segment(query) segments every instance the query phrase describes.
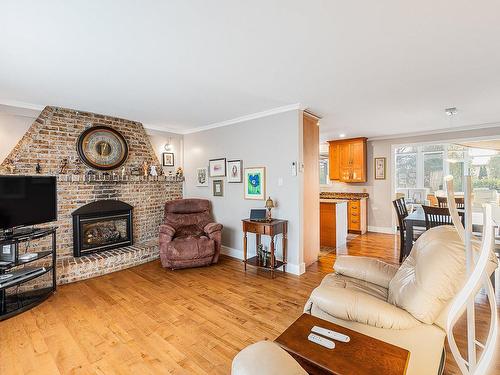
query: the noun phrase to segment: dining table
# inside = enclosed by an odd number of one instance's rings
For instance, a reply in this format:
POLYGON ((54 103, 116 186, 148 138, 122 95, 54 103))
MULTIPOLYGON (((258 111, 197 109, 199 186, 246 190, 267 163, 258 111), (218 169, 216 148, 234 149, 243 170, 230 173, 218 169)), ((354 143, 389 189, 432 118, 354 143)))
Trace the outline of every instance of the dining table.
MULTIPOLYGON (((413 245, 414 232, 416 229, 421 231, 425 231, 426 227, 425 214, 422 207, 419 206, 405 218, 403 219, 405 223, 405 243, 404 247, 403 260, 409 255, 413 245)), ((473 232, 481 232, 483 223, 483 212, 480 210, 473 210, 472 215, 472 228, 473 232)), ((463 211, 462 209, 457 211, 463 211)))

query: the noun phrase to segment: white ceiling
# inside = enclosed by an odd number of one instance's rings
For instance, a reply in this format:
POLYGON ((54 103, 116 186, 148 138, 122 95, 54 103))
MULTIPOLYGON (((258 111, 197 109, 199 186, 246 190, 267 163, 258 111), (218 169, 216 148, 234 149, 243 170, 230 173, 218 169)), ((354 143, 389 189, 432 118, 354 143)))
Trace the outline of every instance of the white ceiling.
POLYGON ((323 116, 321 123, 322 138, 335 138, 340 132, 350 136, 378 136, 500 122, 500 0, 439 0, 402 1, 266 0, 243 1, 225 0, 114 1, 110 0, 64 1, 39 1, 3 0, 0 4, 0 103, 22 102, 37 105, 55 105, 119 116, 143 122, 148 126, 183 131, 297 103, 323 116), (458 107, 459 113, 451 124, 443 109, 452 106, 458 107))

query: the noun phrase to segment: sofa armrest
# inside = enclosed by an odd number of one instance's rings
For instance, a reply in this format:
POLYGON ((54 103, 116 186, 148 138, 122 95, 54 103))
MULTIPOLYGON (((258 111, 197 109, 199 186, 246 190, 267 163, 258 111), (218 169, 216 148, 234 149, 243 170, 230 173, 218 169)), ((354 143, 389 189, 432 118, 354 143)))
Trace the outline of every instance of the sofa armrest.
POLYGON ((389 264, 375 258, 355 256, 338 256, 334 265, 334 271, 339 274, 358 279, 378 285, 385 288, 388 288, 390 282, 395 275, 399 267, 391 264, 389 264))
POLYGON ((383 300, 366 293, 340 288, 331 288, 319 286, 312 292, 309 300, 306 305, 311 310, 312 305, 316 305, 316 307, 334 317, 348 321, 353 321, 379 328, 390 329, 408 329, 423 324, 416 319, 408 312, 383 300))
POLYGON ((289 354, 276 343, 268 341, 260 341, 245 348, 234 357, 232 364, 231 375, 253 375, 257 374, 262 375, 284 374, 303 375, 309 374, 295 361, 293 357, 289 354))
POLYGON ((160 234, 162 234, 166 235, 171 238, 175 235, 176 229, 171 226, 167 224, 161 224, 160 227, 160 234))
POLYGON ((204 226, 204 232, 208 234, 209 235, 215 232, 220 231, 221 231, 223 227, 221 224, 212 222, 213 223, 209 223, 204 226))

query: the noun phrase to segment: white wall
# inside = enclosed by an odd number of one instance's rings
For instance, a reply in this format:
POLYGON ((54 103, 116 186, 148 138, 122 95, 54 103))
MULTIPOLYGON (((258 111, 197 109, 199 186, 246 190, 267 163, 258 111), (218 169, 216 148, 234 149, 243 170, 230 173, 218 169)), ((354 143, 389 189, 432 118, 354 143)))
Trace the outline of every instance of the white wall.
POLYGON ((432 134, 409 137, 368 141, 367 150, 367 166, 368 182, 359 184, 351 184, 334 182, 330 185, 321 187, 321 191, 336 191, 365 192, 369 193, 368 206, 368 231, 392 232, 395 224, 394 217, 394 209, 392 204, 393 196, 393 190, 392 167, 394 162, 392 152, 392 146, 397 145, 414 143, 437 142, 447 142, 464 139, 495 137, 494 136, 500 137, 500 125, 498 127, 432 134), (387 164, 386 171, 387 176, 386 180, 374 180, 374 157, 386 157, 387 164))
MULTIPOLYGON (((243 160, 243 167, 266 167, 266 197, 270 195, 277 205, 273 212, 274 217, 289 220, 288 251, 288 264, 287 271, 298 274, 304 270, 300 243, 302 239, 300 221, 301 210, 300 203, 301 186, 299 176, 291 176, 291 163, 299 161, 299 142, 302 142, 299 127, 299 111, 292 111, 275 115, 191 134, 184 135, 184 163, 186 180, 184 193, 185 197, 199 197, 209 199, 212 203, 215 220, 224 225, 222 244, 231 256, 242 257, 242 228, 241 220, 248 217, 251 208, 264 208, 265 201, 244 200, 243 183, 228 183, 224 177, 224 197, 213 197, 211 178, 208 187, 196 187, 196 168, 207 167, 209 159, 223 158, 243 160)), ((255 254, 255 237, 249 234, 249 254, 255 254)), ((278 254, 281 254, 281 237, 277 242, 278 254)), ((267 245, 267 238, 263 236, 263 243, 267 245)))
POLYGON ((1 164, 31 125, 36 118, 31 116, 22 115, 18 115, 1 111, 0 107, 0 162, 1 164))
POLYGON ((164 132, 156 130, 150 129, 145 129, 147 134, 149 135, 151 144, 161 165, 162 163, 162 154, 165 152, 169 152, 174 153, 174 167, 163 167, 165 173, 169 175, 169 172, 175 173, 178 167, 183 167, 183 136, 179 134, 164 132), (169 151, 165 151, 165 144, 170 143, 170 147, 169 151))

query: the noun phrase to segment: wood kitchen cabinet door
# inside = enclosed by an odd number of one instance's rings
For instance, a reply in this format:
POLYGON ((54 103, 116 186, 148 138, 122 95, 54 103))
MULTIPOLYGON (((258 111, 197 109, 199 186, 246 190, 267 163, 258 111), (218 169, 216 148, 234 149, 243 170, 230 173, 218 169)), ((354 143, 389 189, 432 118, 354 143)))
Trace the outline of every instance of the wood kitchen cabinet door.
POLYGON ((340 178, 340 146, 339 144, 334 142, 330 142, 329 145, 329 176, 330 180, 339 180, 340 178))
POLYGON ((330 169, 329 171, 331 180, 338 180, 344 182, 366 182, 366 138, 356 138, 347 140, 331 141, 329 142, 330 146, 329 148, 330 156, 329 160, 330 164, 330 169))
POLYGON ((336 204, 332 203, 320 203, 320 246, 336 247, 336 204))
POLYGON ((362 139, 354 142, 350 143, 351 169, 351 182, 366 182, 366 142, 362 139))

